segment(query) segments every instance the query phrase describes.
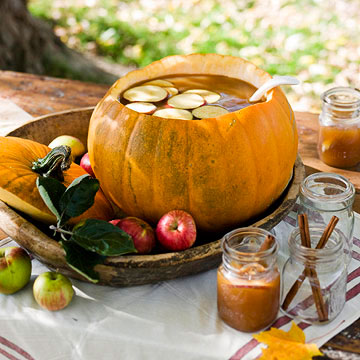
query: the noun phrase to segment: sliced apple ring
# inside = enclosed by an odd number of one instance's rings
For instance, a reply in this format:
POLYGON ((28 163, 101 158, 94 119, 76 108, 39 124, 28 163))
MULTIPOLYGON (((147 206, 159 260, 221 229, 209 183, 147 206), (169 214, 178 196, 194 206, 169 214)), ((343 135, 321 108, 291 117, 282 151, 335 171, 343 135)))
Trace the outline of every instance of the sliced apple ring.
POLYGON ((126 107, 139 113, 150 114, 151 114, 155 111, 157 107, 154 104, 146 102, 132 102, 134 103, 130 103, 125 106, 126 107))
POLYGON ((194 109, 205 104, 205 99, 201 96, 197 94, 193 94, 187 93, 189 94, 182 94, 176 95, 170 98, 167 102, 168 105, 174 108, 183 109, 194 109))
POLYGON ((230 112, 226 109, 222 107, 214 105, 206 105, 197 108, 192 111, 193 116, 200 119, 210 118, 214 118, 228 113, 230 112))
POLYGON ((154 79, 156 80, 152 80, 145 83, 142 85, 153 85, 163 87, 174 87, 174 84, 169 81, 160 79, 154 79))
POLYGON ((164 89, 168 91, 169 95, 173 96, 178 94, 179 92, 179 90, 177 88, 173 87, 164 87, 164 89))
POLYGON ((138 102, 157 102, 163 100, 168 96, 168 92, 163 88, 158 86, 150 85, 144 85, 140 86, 134 87, 127 90, 123 93, 123 97, 127 100, 133 102, 137 101, 138 102))
POLYGON ((190 111, 182 109, 170 108, 165 108, 157 110, 153 114, 153 116, 163 117, 164 118, 175 119, 192 120, 193 118, 192 114, 190 111))
POLYGON ((185 93, 183 94, 189 93, 201 95, 205 100, 208 104, 214 103, 218 101, 221 97, 221 95, 215 92, 209 90, 203 89, 191 89, 183 92, 185 93))

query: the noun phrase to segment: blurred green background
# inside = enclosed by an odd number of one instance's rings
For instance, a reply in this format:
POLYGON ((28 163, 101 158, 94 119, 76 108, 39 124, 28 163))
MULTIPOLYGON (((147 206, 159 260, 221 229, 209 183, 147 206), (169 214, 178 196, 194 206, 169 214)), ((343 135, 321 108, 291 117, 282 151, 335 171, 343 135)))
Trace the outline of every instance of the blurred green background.
POLYGON ((360 0, 257 0, 252 1, 214 0, 127 0, 123 1, 107 0, 30 0, 29 9, 33 15, 40 17, 52 23, 56 34, 69 46, 91 57, 106 70, 120 76, 131 68, 144 66, 167 55, 192 53, 194 52, 228 54, 246 58, 271 74, 292 75, 303 81, 301 85, 284 88, 294 109, 300 111, 319 111, 321 93, 334 86, 350 86, 360 88, 360 0))

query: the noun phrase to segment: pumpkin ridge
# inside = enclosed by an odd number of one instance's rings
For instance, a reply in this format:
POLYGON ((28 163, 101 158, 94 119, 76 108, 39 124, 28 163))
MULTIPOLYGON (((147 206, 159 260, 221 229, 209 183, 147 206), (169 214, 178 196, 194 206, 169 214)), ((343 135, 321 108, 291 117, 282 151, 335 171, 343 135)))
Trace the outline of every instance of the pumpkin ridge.
POLYGON ((189 165, 190 159, 190 155, 189 130, 190 123, 186 122, 184 123, 185 129, 185 134, 186 144, 185 148, 186 160, 185 162, 186 166, 185 168, 186 172, 186 180, 187 186, 185 186, 185 191, 186 189, 187 194, 184 194, 185 202, 185 207, 191 212, 192 207, 191 204, 191 197, 192 199, 190 180, 190 169, 189 165))
MULTIPOLYGON (((272 143, 275 145, 271 147, 276 149, 273 153, 273 157, 276 158, 275 164, 279 164, 280 163, 281 155, 279 151, 280 151, 277 145, 275 144, 277 143, 275 135, 273 131, 270 131, 271 135, 272 143)), ((275 183, 274 189, 280 189, 281 176, 280 175, 280 168, 277 166, 273 166, 275 167, 272 167, 273 172, 271 176, 276 178, 277 180, 276 185, 275 183)), ((277 109, 282 106, 276 101, 274 103, 277 109)), ((269 207, 275 200, 274 197, 270 199, 269 207)), ((268 123, 269 128, 272 130, 272 120, 271 123, 268 123)), ((284 189, 282 189, 278 196, 281 194, 284 189)), ((264 119, 267 119, 266 115, 264 119)))
MULTIPOLYGON (((255 163, 256 157, 253 145, 250 139, 249 135, 246 130, 245 132, 245 127, 240 117, 240 112, 235 112, 235 116, 237 121, 237 126, 241 126, 243 133, 246 137, 248 146, 251 148, 252 160, 251 164, 255 163)), ((257 203, 259 191, 258 186, 256 186, 255 189, 256 192, 254 197, 254 201, 251 202, 251 207, 249 203, 246 210, 251 213, 253 213, 256 203, 257 203), (251 209, 251 211, 248 210, 251 209)), ((253 172, 255 169, 256 176, 258 173, 258 169, 255 167, 253 167, 253 172)))
MULTIPOLYGON (((275 135, 273 131, 269 131, 270 134, 271 132, 271 138, 272 142, 275 146, 272 146, 273 150, 275 147, 275 151, 271 154, 273 158, 277 157, 275 163, 278 164, 281 158, 281 153, 280 155, 278 146, 276 146, 276 139, 275 135)), ((277 181, 274 187, 274 189, 279 189, 281 177, 279 175, 280 170, 278 166, 275 166, 271 168, 273 172, 271 175, 272 177, 277 179, 277 181)), ((269 206, 273 203, 275 199, 271 197, 270 201, 269 206)), ((269 128, 272 129, 272 124, 267 121, 268 125, 269 128)), ((279 106, 277 102, 274 102, 278 109, 279 106)), ((266 114, 265 117, 266 121, 267 119, 266 114)))
MULTIPOLYGON (((289 149, 289 151, 285 156, 289 155, 293 156, 293 152, 295 154, 295 158, 296 158, 297 148, 297 139, 298 139, 297 135, 295 119, 294 113, 291 108, 290 105, 285 96, 280 89, 275 89, 276 91, 276 97, 279 96, 278 94, 282 93, 285 100, 289 108, 290 116, 289 122, 290 124, 290 128, 292 131, 292 135, 294 139, 294 147, 293 149, 289 149)), ((281 111, 284 115, 285 119, 289 117, 286 112, 283 106, 281 106, 280 102, 276 100, 276 111, 281 111)), ((282 185, 280 181, 281 180, 280 176, 277 176, 278 182, 278 187, 279 189, 281 184, 282 185)), ((279 155, 278 159, 280 159, 279 148, 277 147, 276 146, 276 150, 279 155)), ((290 181, 292 176, 292 172, 289 177, 288 181, 290 181)), ((284 185, 282 191, 284 191, 287 185, 286 183, 284 188, 284 185)))
MULTIPOLYGON (((155 149, 154 148, 153 165, 155 167, 157 167, 157 161, 155 160, 159 159, 160 147, 162 139, 163 132, 165 121, 158 121, 159 126, 158 127, 159 129, 157 135, 157 139, 155 149)), ((158 206, 155 194, 157 185, 156 184, 157 179, 155 176, 155 172, 153 171, 151 172, 152 176, 152 192, 153 202, 155 206, 156 209, 158 206)))
MULTIPOLYGON (((284 97, 287 103, 289 110, 290 117, 289 121, 291 122, 293 132, 293 136, 296 140, 298 139, 296 123, 295 116, 294 112, 291 107, 290 104, 285 96, 284 97)), ((289 115, 287 115, 285 110, 284 107, 280 106, 278 106, 282 111, 285 115, 286 117, 289 115)), ((296 147, 296 153, 297 151, 297 146, 298 148, 297 140, 294 144, 295 149, 296 147)))
POLYGON ((128 174, 128 179, 127 179, 129 186, 132 191, 131 192, 133 199, 135 207, 139 210, 139 207, 137 201, 136 195, 133 187, 132 180, 132 167, 130 159, 131 159, 130 151, 133 140, 136 136, 136 130, 135 132, 136 127, 138 127, 141 122, 141 120, 139 116, 139 121, 135 122, 130 132, 130 135, 126 143, 125 151, 122 153, 124 154, 123 158, 123 162, 124 170, 122 173, 128 174), (127 167, 128 171, 125 170, 125 167, 127 167))
MULTIPOLYGON (((284 95, 282 97, 286 102, 288 106, 290 117, 290 119, 289 116, 286 112, 285 108, 281 105, 280 101, 276 101, 277 111, 281 111, 284 115, 284 117, 289 119, 290 127, 292 131, 292 135, 294 140, 292 145, 294 145, 292 149, 289 149, 289 154, 290 154, 296 158, 298 143, 298 138, 296 125, 294 113, 287 99, 281 90, 282 89, 275 89, 276 91, 276 99, 280 94, 284 95)), ((290 181, 292 175, 291 174, 289 181, 290 181)), ((276 151, 279 151, 278 147, 276 151)))

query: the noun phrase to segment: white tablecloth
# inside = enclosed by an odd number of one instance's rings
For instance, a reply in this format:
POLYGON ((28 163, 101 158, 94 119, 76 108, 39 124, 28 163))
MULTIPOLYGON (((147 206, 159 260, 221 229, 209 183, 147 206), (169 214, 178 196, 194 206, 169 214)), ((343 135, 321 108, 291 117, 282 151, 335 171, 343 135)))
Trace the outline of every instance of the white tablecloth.
MULTIPOLYGON (((140 359, 254 359, 260 352, 260 347, 250 334, 241 333, 225 325, 217 316, 216 293, 216 269, 196 275, 156 284, 126 288, 114 288, 90 284, 73 279, 76 295, 68 307, 58 312, 49 312, 39 308, 32 295, 32 284, 37 275, 48 270, 37 261, 33 260, 33 270, 30 283, 23 289, 14 295, 0 295, 0 359, 70 360, 117 359, 127 360, 140 359)), ((341 314, 330 324, 319 326, 310 326, 300 324, 305 330, 307 342, 314 342, 320 346, 354 321, 360 317, 360 219, 357 214, 355 224, 355 243, 352 262, 349 267, 349 277, 347 289, 347 302, 341 314)), ((296 214, 292 213, 273 230, 282 244, 282 249, 286 251, 286 239, 294 224, 296 214)), ((273 325, 287 331, 290 327, 290 319, 279 312, 279 318, 273 325)))

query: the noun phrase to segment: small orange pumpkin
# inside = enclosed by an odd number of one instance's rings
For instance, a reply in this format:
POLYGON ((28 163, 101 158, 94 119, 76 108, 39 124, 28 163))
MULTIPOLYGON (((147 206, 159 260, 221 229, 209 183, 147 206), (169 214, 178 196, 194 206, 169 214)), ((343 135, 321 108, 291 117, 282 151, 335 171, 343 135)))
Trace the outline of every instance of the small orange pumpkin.
MULTIPOLYGON (((40 175, 32 170, 32 164, 39 159, 45 157, 51 149, 49 147, 33 141, 14 137, 0 137, 0 199, 14 208, 30 216, 36 220, 46 223, 56 223, 56 218, 51 212, 43 201, 38 191, 36 184, 36 180, 40 175)), ((105 220, 110 220, 113 216, 113 208, 100 189, 96 195, 94 205, 84 213, 78 217, 71 219, 71 223, 75 223, 84 218, 95 218, 105 220)), ((69 169, 63 173, 64 177, 63 185, 68 186, 73 180, 82 175, 87 174, 86 171, 76 164, 72 163, 69 169)))
POLYGON ((241 58, 211 54, 193 54, 185 56, 171 56, 129 73, 115 82, 93 112, 90 123, 88 139, 88 149, 93 168, 106 196, 126 213, 143 219, 154 224, 170 209, 183 209, 192 214, 199 229, 207 231, 220 231, 238 226, 265 211, 282 193, 290 181, 297 153, 298 138, 293 112, 285 96, 279 87, 268 93, 265 101, 219 117, 200 120, 183 120, 167 119, 139 113, 125 107, 119 101, 119 96, 123 91, 140 82, 166 76, 191 74, 220 75, 239 79, 258 87, 271 78, 269 74, 241 58))

